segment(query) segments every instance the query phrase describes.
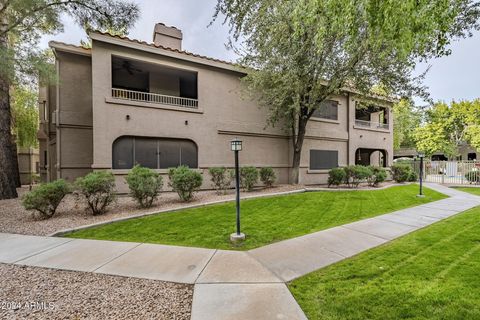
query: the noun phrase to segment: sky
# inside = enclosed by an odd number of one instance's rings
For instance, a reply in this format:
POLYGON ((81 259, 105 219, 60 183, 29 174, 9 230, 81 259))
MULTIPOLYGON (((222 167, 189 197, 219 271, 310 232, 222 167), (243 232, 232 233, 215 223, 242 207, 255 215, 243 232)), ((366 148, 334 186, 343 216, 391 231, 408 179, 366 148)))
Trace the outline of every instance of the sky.
MULTIPOLYGON (((223 24, 223 19, 219 19, 209 27, 217 0, 136 0, 140 7, 141 14, 140 18, 128 34, 130 38, 152 42, 153 28, 156 23, 161 22, 167 25, 174 26, 182 30, 183 34, 183 49, 198 54, 230 61, 235 60, 235 54, 224 46, 228 41, 229 27, 223 24)), ((473 37, 453 42, 451 46, 452 54, 429 62, 431 67, 424 82, 429 88, 431 98, 435 101, 449 102, 453 100, 468 100, 480 98, 480 32, 475 32, 473 37)), ((54 40, 74 44, 79 44, 81 39, 86 39, 85 33, 68 17, 64 17, 64 32, 54 35, 45 36, 41 40, 41 47, 47 47, 50 40, 54 40)), ((418 66, 418 72, 422 71, 428 66, 424 64, 418 66)), ((416 104, 425 104, 421 99, 415 99, 416 104)))

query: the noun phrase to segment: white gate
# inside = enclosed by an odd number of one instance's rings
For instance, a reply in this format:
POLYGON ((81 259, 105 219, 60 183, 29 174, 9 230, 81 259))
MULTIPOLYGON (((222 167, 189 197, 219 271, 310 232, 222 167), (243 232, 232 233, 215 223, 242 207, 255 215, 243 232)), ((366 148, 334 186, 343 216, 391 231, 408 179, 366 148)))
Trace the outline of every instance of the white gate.
MULTIPOLYGON (((472 184, 480 184, 480 161, 428 161, 424 161, 424 181, 445 184, 465 185, 472 184)), ((420 174, 420 160, 410 162, 416 173, 420 174)))

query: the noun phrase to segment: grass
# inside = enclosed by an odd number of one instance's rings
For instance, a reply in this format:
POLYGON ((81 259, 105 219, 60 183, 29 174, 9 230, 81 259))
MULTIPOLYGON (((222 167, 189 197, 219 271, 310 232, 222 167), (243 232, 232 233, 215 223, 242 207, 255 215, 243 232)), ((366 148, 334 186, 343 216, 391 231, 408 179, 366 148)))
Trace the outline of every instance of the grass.
POLYGON ((480 196, 480 187, 453 187, 457 190, 470 193, 476 195, 480 196))
POLYGON ((66 235, 68 237, 153 243, 223 249, 246 250, 290 238, 389 212, 444 198, 444 195, 429 189, 425 189, 426 198, 417 198, 418 186, 406 185, 379 190, 363 191, 310 192, 305 193, 245 200, 241 203, 242 232, 248 237, 241 246, 233 247, 229 240, 229 236, 235 229, 235 203, 233 202, 155 215, 123 221, 83 230, 66 235))
POLYGON ((389 244, 373 249, 354 257, 302 277, 289 284, 289 288, 309 319, 379 319, 383 320, 394 319, 480 319, 480 283, 479 279, 480 261, 480 206, 394 241, 389 244))

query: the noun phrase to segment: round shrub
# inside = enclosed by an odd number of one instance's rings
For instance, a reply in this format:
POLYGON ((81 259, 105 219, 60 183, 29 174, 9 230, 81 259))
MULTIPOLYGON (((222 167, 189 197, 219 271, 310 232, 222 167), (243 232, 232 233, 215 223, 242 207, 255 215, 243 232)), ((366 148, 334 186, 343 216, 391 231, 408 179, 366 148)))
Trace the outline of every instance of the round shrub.
POLYGON ((410 165, 406 164, 395 164, 391 166, 392 174, 392 178, 398 183, 409 181, 410 176, 413 171, 410 165))
POLYGON ((213 168, 209 168, 209 173, 211 177, 211 181, 214 186, 214 187, 217 192, 217 194, 221 194, 221 193, 225 194, 227 189, 231 184, 233 177, 230 170, 229 170, 224 167, 211 167, 213 168))
POLYGON ((203 182, 203 178, 201 174, 191 169, 186 166, 178 166, 180 167, 170 169, 168 174, 169 178, 169 185, 179 196, 181 200, 185 201, 189 201, 193 198, 193 194, 199 189, 203 182))
POLYGON ((95 171, 77 179, 75 183, 77 192, 85 198, 89 209, 93 215, 99 215, 105 213, 107 206, 111 204, 116 199, 115 186, 115 180, 114 176, 111 172, 103 171, 95 171))
POLYGON ((466 173, 465 175, 465 179, 471 183, 480 183, 480 171, 474 170, 471 171, 466 173))
POLYGON ((163 180, 161 176, 153 170, 148 168, 137 165, 127 174, 126 181, 129 187, 131 197, 136 200, 140 207, 144 208, 151 207, 153 203, 158 197, 161 189, 163 185, 163 180))
POLYGON ((272 187, 276 180, 276 175, 274 171, 271 167, 264 167, 259 170, 260 179, 263 184, 267 187, 272 187))
POLYGON ((344 168, 345 172, 345 180, 346 184, 350 186, 357 187, 362 182, 367 180, 372 174, 372 172, 370 168, 366 166, 358 165, 352 165, 344 168))
POLYGON ((258 182, 259 174, 258 176, 258 171, 255 167, 251 166, 248 166, 240 168, 240 182, 241 186, 245 191, 249 191, 253 190, 254 185, 258 182))
POLYGON ((372 173, 372 174, 368 179, 370 186, 376 187, 381 183, 385 181, 387 177, 387 173, 385 169, 385 168, 375 166, 371 166, 370 169, 372 173))
POLYGON ((415 173, 412 169, 409 175, 408 180, 410 182, 414 182, 418 181, 419 177, 419 176, 416 172, 415 173))
POLYGON ((30 192, 24 195, 22 199, 22 204, 26 210, 36 210, 40 215, 42 219, 47 219, 52 217, 55 213, 57 208, 61 202, 64 197, 70 192, 70 188, 68 184, 62 179, 61 179, 48 183, 42 184, 35 188, 30 192))
POLYGON ((345 182, 346 178, 346 173, 344 169, 342 168, 333 168, 327 173, 329 174, 328 181, 328 187, 333 186, 331 185, 338 186, 345 182))

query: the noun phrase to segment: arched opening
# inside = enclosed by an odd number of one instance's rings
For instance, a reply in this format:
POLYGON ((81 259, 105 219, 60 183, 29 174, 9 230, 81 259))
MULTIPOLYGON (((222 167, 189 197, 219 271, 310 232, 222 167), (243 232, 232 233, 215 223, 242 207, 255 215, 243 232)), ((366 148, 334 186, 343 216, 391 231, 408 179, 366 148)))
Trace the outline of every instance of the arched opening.
POLYGON ((387 167, 388 163, 387 162, 387 154, 386 150, 382 149, 357 148, 355 155, 355 165, 362 165, 366 166, 370 165, 383 167, 387 167))
POLYGON ((154 169, 166 169, 183 165, 193 168, 198 168, 198 150, 197 145, 193 141, 185 139, 159 138, 151 137, 123 136, 118 138, 113 142, 112 149, 112 169, 129 169, 138 164, 142 166, 154 169))

